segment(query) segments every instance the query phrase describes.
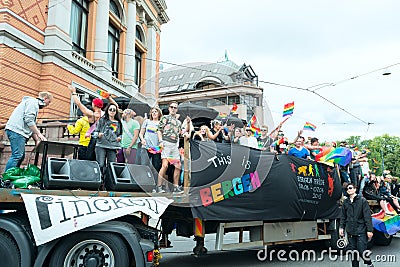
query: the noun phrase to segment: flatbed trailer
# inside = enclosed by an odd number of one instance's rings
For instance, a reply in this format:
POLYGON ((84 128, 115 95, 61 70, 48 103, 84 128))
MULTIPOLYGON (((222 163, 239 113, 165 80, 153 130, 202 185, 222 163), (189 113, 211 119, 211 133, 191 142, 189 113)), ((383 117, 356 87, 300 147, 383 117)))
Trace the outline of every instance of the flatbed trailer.
POLYGON ((149 196, 149 194, 138 192, 120 192, 73 190, 12 189, 11 189, 0 188, 0 210, 4 213, 0 214, 0 255, 2 255, 2 266, 12 267, 16 266, 27 267, 33 267, 52 266, 56 267, 65 266, 151 266, 158 264, 158 230, 147 225, 148 218, 145 214, 141 216, 129 214, 124 216, 108 220, 57 238, 41 245, 36 245, 35 240, 25 204, 22 198, 22 194, 56 197, 69 197, 77 200, 82 197, 99 198, 105 201, 117 198, 138 199, 149 196))

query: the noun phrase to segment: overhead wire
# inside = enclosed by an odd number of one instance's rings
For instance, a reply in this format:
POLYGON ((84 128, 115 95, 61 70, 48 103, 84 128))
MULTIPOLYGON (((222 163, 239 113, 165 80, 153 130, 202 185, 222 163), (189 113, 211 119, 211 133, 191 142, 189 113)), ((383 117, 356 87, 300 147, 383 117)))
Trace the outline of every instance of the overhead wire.
MULTIPOLYGON (((311 86, 306 88, 273 82, 268 81, 258 80, 258 82, 275 86, 283 87, 292 89, 304 91, 313 94, 334 106, 356 119, 367 125, 373 124, 362 119, 344 108, 343 108, 329 99, 316 92, 316 91, 326 87, 336 86, 336 85, 353 80, 360 77, 398 65, 400 65, 400 63, 396 63, 377 69, 358 75, 348 78, 332 83, 324 83, 311 86)), ((229 76, 228 74, 216 72, 209 70, 202 69, 201 67, 195 66, 189 66, 181 64, 174 63, 156 59, 144 57, 145 61, 146 60, 157 62, 187 69, 191 69, 200 71, 204 71, 208 73, 212 73, 222 75, 229 76)), ((43 52, 54 52, 58 51, 63 52, 71 52, 75 50, 71 49, 62 49, 57 48, 53 49, 42 49, 43 52)), ((87 53, 104 53, 108 54, 114 52, 108 51, 88 50, 87 53)), ((117 54, 121 55, 135 57, 135 55, 131 54, 118 52, 120 53, 117 54)), ((122 74, 129 77, 135 78, 137 76, 118 72, 118 74, 122 74)), ((152 82, 156 83, 158 82, 152 79, 148 79, 144 78, 145 82, 152 82)), ((18 47, 14 46, 9 48, 18 49, 30 49, 25 47, 18 47)), ((244 104, 248 105, 247 103, 244 104)))

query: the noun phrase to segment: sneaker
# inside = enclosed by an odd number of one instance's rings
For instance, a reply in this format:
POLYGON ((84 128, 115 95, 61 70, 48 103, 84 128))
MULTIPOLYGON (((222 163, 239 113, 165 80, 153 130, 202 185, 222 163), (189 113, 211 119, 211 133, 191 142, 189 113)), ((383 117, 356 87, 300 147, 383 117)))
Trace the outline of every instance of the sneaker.
POLYGON ((167 193, 171 193, 170 189, 168 185, 162 185, 162 187, 166 194, 167 193))
POLYGON ((179 186, 174 186, 173 193, 174 194, 183 194, 184 193, 183 189, 179 186))
POLYGON ((165 190, 161 187, 163 186, 157 186, 156 189, 156 193, 165 193, 165 190))

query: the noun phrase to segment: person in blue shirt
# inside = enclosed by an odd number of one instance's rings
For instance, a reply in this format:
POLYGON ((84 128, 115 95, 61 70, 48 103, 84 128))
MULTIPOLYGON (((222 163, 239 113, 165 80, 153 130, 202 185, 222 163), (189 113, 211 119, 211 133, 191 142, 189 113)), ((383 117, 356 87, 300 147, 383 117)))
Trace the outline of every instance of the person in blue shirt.
POLYGON ((304 142, 305 140, 303 136, 299 136, 296 141, 295 143, 295 147, 294 147, 289 150, 288 155, 294 156, 300 158, 306 159, 310 159, 310 154, 309 150, 304 147, 304 142))

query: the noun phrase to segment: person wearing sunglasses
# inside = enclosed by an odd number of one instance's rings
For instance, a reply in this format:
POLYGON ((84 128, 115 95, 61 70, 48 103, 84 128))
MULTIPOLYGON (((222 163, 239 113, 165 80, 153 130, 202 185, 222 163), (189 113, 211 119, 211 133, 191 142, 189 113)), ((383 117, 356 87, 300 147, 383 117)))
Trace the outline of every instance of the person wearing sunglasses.
MULTIPOLYGON (((368 266, 373 266, 370 258, 364 257, 364 251, 367 250, 367 244, 373 235, 373 229, 371 213, 367 200, 363 197, 356 194, 356 187, 353 183, 349 183, 346 188, 347 193, 349 197, 344 200, 341 210, 339 233, 340 237, 344 237, 344 231, 348 232, 347 233, 349 244, 349 250, 358 251, 358 256, 363 257, 364 263, 368 266)), ((352 267, 359 266, 358 257, 353 252, 352 267)))
MULTIPOLYGON (((178 147, 179 143, 179 138, 182 131, 182 123, 178 119, 177 113, 178 111, 178 103, 174 101, 170 103, 168 110, 169 110, 169 114, 161 117, 158 127, 158 140, 163 149, 161 153, 162 164, 159 173, 156 190, 157 193, 165 193, 168 187, 165 189, 161 186, 166 183, 165 179, 167 170, 169 165, 174 165, 175 169, 173 175, 173 194, 180 194, 184 193, 183 189, 179 186, 179 182, 180 172, 182 167, 181 164, 180 155, 178 147)), ((191 121, 189 116, 186 119, 187 125, 186 129, 190 129, 190 125, 191 121)))
POLYGON ((262 125, 260 131, 261 129, 261 137, 260 135, 257 139, 258 143, 258 148, 262 150, 267 150, 269 151, 272 144, 274 140, 269 136, 268 131, 268 126, 266 125, 262 125))
POLYGON ((122 148, 120 143, 122 135, 122 124, 119 115, 117 106, 111 103, 106 107, 105 115, 100 118, 95 131, 94 131, 92 136, 97 139, 96 145, 95 147, 96 159, 104 175, 105 169, 108 163, 112 162, 116 162, 116 158, 117 150, 122 148))

